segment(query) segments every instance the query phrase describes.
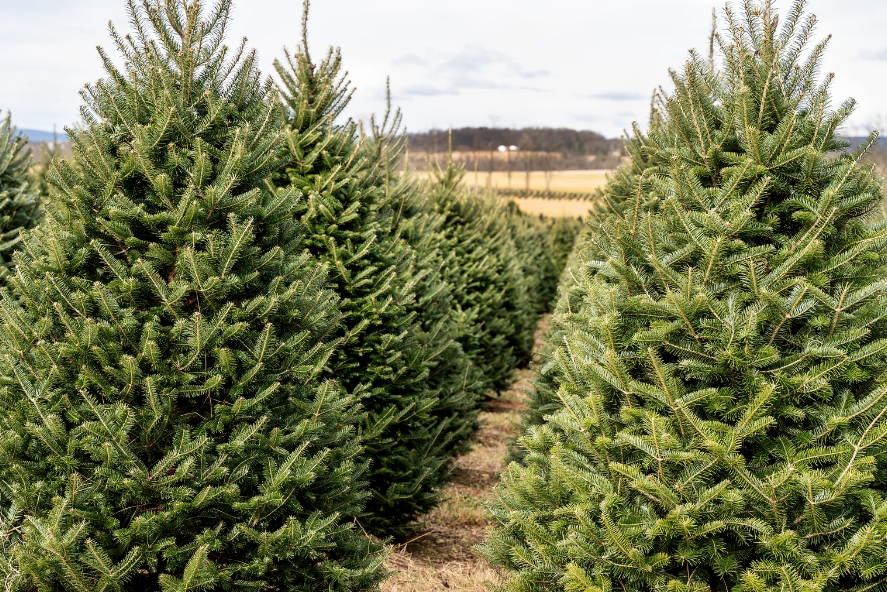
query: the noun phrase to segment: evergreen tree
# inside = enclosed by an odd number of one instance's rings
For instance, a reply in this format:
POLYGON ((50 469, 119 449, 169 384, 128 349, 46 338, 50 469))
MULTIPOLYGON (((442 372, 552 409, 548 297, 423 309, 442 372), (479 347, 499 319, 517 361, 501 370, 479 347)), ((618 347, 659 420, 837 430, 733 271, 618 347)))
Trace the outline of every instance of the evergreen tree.
POLYGON ((370 116, 370 134, 365 143, 378 167, 384 185, 383 202, 392 216, 389 231, 403 236, 415 252, 416 268, 425 279, 416 284, 417 298, 410 303, 425 332, 426 342, 423 347, 426 351, 435 353, 429 379, 432 388, 441 393, 435 420, 437 425, 446 427, 446 422, 455 422, 446 430, 455 432, 453 455, 467 451, 468 437, 477 427, 476 418, 485 390, 485 385, 479 368, 465 354, 458 340, 460 330, 459 319, 454 303, 454 286, 445 279, 446 271, 455 264, 455 256, 446 233, 445 217, 436 211, 427 198, 427 186, 413 174, 408 165, 408 145, 402 125, 400 109, 391 111, 390 88, 387 93, 387 110, 381 122, 370 116))
POLYGON ((49 171, 54 160, 58 159, 63 157, 63 152, 57 139, 50 143, 44 142, 40 144, 37 155, 30 169, 30 178, 32 187, 42 199, 48 198, 51 185, 49 179, 49 171))
POLYGON ((558 277, 563 273, 575 245, 577 238, 584 227, 582 219, 574 217, 561 217, 556 219, 552 222, 549 234, 549 239, 551 251, 551 257, 558 277))
MULTIPOLYGON (((638 207, 638 213, 650 211, 658 202, 647 197, 644 191, 645 172, 650 166, 652 150, 648 145, 648 137, 634 124, 631 135, 625 134, 623 143, 626 154, 630 155, 630 160, 618 168, 598 195, 582 226, 582 231, 573 239, 574 247, 569 254, 560 278, 557 299, 540 352, 541 365, 528 393, 526 410, 522 418, 523 429, 544 424, 546 416, 562 405, 557 393, 558 387, 555 358, 565 335, 574 327, 583 327, 587 322, 583 305, 585 288, 598 272, 598 266, 588 264, 607 255, 597 249, 596 235, 604 233, 612 225, 619 226, 627 208, 638 207)), ((650 129, 655 130, 661 120, 656 107, 656 92, 650 116, 650 129)), ((511 459, 522 459, 522 449, 513 446, 510 450, 511 459)), ((571 232, 572 228, 568 226, 565 232, 571 232)))
POLYGON ((532 347, 536 321, 516 245, 511 236, 507 216, 495 197, 465 191, 459 186, 465 171, 449 159, 446 166, 435 170, 436 179, 429 190, 427 199, 437 213, 443 216, 443 227, 447 242, 447 249, 454 253, 454 262, 447 266, 447 278, 454 286, 454 296, 461 326, 459 340, 465 353, 480 369, 486 382, 486 390, 501 391, 509 386, 515 367, 528 360, 532 347))
POLYGON ((0 122, 0 277, 5 277, 12 260, 12 254, 20 240, 19 236, 21 231, 34 227, 42 216, 39 197, 28 185, 28 170, 31 163, 30 151, 26 149, 27 139, 20 135, 12 125, 9 113, 0 122))
MULTIPOLYGON (((558 281, 558 271, 554 260, 550 233, 553 226, 553 221, 522 213, 515 202, 509 201, 503 207, 512 239, 516 247, 521 274, 526 283, 527 303, 526 318, 531 321, 543 313, 548 312, 557 291, 558 281)), ((528 360, 530 352, 525 352, 524 357, 528 360)))
POLYGON ((50 170, 54 189, 47 220, 24 239, 9 293, 1 302, 0 487, 6 589, 25 591, 371 590, 383 575, 381 546, 358 533, 347 517, 359 513, 365 498, 357 428, 359 406, 354 397, 319 377, 334 350, 338 313, 335 296, 325 288, 325 270, 303 254, 293 212, 299 197, 294 191, 269 192, 263 186, 280 153, 282 119, 245 43, 232 52, 223 44, 231 2, 222 0, 206 11, 198 0, 146 0, 128 3, 133 35, 110 34, 121 55, 120 68, 100 49, 107 77, 85 88, 82 130, 72 130, 73 162, 60 161, 50 170))
POLYGON ((450 475, 452 456, 473 429, 477 389, 468 382, 464 364, 455 369, 447 360, 459 354, 448 331, 452 323, 448 286, 440 276, 440 262, 427 241, 419 250, 404 234, 401 190, 393 190, 386 159, 376 155, 360 138, 357 127, 352 121, 336 121, 350 99, 349 83, 341 72, 341 54, 333 48, 319 64, 314 64, 307 48, 307 2, 302 42, 297 51, 276 64, 288 127, 286 160, 274 182, 303 193, 307 198, 295 214, 308 230, 304 245, 313 256, 331 266, 331 285, 341 299, 344 327, 343 343, 329 362, 329 374, 362 402, 367 412, 362 434, 370 462, 369 487, 372 496, 360 521, 369 531, 380 535, 401 534, 410 521, 439 502, 439 490, 450 475))
POLYGON ((887 434, 887 282, 884 277, 887 224, 868 221, 881 196, 881 183, 863 159, 865 147, 851 154, 834 134, 852 110, 852 100, 830 111, 828 83, 814 80, 826 42, 807 50, 815 19, 803 19, 803 3, 796 1, 780 29, 771 4, 747 4, 741 16, 727 10, 728 35, 717 38, 725 68, 719 73, 693 53, 683 70, 673 74, 676 91, 664 101, 659 125, 651 129, 642 190, 590 236, 586 266, 596 272, 577 275, 581 312, 568 326, 553 360, 558 407, 522 437, 523 461, 509 465, 493 508, 496 524, 482 552, 513 576, 511 590, 668 591, 877 590, 887 586, 887 499, 883 456, 887 434))

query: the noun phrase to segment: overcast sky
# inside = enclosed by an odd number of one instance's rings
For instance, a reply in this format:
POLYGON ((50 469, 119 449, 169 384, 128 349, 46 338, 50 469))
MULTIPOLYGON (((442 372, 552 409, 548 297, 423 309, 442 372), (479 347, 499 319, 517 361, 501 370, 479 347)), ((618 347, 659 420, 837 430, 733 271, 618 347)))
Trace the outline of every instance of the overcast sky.
MULTIPOLYGON (((402 107, 410 130, 470 126, 562 126, 596 130, 615 138, 636 119, 645 123, 651 90, 660 83, 668 88, 668 67, 680 67, 691 47, 706 53, 712 8, 724 3, 699 0, 313 0, 309 35, 314 54, 322 54, 331 43, 342 47, 344 63, 358 92, 348 114, 360 118, 383 109, 384 78, 391 76, 394 101, 402 107)), ((111 48, 106 29, 110 19, 122 30, 129 29, 124 0, 0 0, 0 110, 11 110, 18 127, 48 130, 78 121, 79 87, 102 76, 95 45, 111 48)), ((819 35, 834 34, 824 67, 838 74, 833 88, 835 104, 852 95, 860 103, 847 131, 856 135, 887 121, 887 3, 883 0, 810 0, 809 11, 819 15, 819 35)), ((270 73, 272 60, 284 45, 293 48, 299 41, 301 1, 295 0, 236 0, 229 44, 244 36, 258 49, 263 70, 270 73)), ((784 0, 777 7, 786 10, 790 1, 784 0)))

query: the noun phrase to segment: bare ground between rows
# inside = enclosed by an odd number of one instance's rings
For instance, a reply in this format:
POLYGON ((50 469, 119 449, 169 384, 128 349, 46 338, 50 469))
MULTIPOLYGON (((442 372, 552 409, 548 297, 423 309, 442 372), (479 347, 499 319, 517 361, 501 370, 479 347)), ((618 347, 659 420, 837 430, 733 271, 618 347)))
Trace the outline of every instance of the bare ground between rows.
MULTIPOLYGON (((505 466, 507 442, 515 436, 520 415, 525 406, 525 393, 536 371, 529 369, 520 369, 510 389, 491 402, 480 415, 481 427, 474 436, 472 450, 457 459, 453 480, 444 492, 444 501, 419 521, 412 537, 395 545, 386 565, 395 573, 382 584, 382 592, 427 592, 443 590, 460 591, 480 591, 499 579, 496 573, 473 548, 484 540, 486 527, 490 524, 485 504, 491 497, 492 490, 505 466)), ((536 335, 536 350, 548 325, 548 318, 543 316, 538 325, 536 335)))

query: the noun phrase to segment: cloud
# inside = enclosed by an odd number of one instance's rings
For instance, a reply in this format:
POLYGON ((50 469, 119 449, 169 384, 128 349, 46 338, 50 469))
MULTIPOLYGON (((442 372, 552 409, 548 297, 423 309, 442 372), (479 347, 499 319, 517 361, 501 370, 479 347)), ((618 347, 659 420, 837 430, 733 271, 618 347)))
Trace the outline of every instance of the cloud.
POLYGON ((400 96, 409 97, 457 96, 463 91, 496 91, 507 90, 540 93, 547 90, 530 83, 551 74, 549 70, 525 68, 517 60, 498 50, 491 49, 478 45, 470 45, 453 52, 428 51, 404 54, 394 60, 395 65, 413 67, 413 78, 417 83, 399 91, 400 96))
POLYGON ((426 97, 437 96, 448 96, 459 95, 458 90, 451 88, 442 88, 429 85, 419 84, 421 85, 414 85, 404 88, 401 92, 406 95, 411 96, 422 96, 426 97))
POLYGON ((540 78, 550 76, 551 72, 550 70, 525 70, 520 73, 521 78, 533 79, 540 78))
POLYGON ((392 63, 395 65, 416 65, 418 66, 427 65, 428 61, 425 59, 413 53, 409 53, 399 57, 395 58, 392 63))
POLYGON ((459 76, 452 79, 452 84, 455 88, 474 89, 501 90, 513 88, 511 85, 487 79, 459 76))
POLYGON ((536 93, 544 92, 548 89, 526 85, 513 84, 510 82, 500 82, 486 78, 457 76, 451 79, 451 85, 453 89, 482 90, 515 90, 528 91, 536 93))
POLYGON ((468 72, 472 73, 489 72, 497 69, 499 74, 526 79, 535 79, 551 75, 550 70, 540 69, 527 69, 515 59, 497 50, 492 50, 479 45, 472 45, 463 49, 444 61, 440 66, 441 70, 460 73, 468 72))
POLYGON ((861 59, 876 61, 887 61, 887 48, 882 48, 875 50, 865 50, 859 53, 861 59))
POLYGON ((429 75, 433 75, 436 80, 449 79, 453 88, 495 89, 521 89, 538 91, 542 89, 522 87, 514 82, 521 80, 537 80, 551 75, 551 70, 526 67, 517 60, 501 51, 478 45, 469 45, 453 53, 427 52, 422 54, 410 53, 400 56, 393 61, 394 65, 422 67, 429 75))
POLYGON ((606 92, 581 95, 580 96, 584 98, 591 98, 612 101, 634 101, 645 100, 650 98, 642 94, 633 92, 611 91, 606 92))

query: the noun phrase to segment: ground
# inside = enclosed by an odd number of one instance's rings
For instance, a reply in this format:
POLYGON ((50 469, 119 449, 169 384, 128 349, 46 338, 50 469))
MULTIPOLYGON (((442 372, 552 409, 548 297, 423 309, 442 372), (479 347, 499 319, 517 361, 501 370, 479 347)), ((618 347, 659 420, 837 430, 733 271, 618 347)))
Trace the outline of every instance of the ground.
MULTIPOLYGON (((510 176, 506 171, 484 172, 467 171, 463 179, 463 184, 468 187, 499 189, 546 191, 565 193, 590 193, 606 184, 608 175, 614 171, 603 170, 572 170, 552 171, 548 173, 541 171, 531 171, 528 179, 525 171, 513 171, 510 176)), ((421 171, 416 173, 421 177, 432 177, 432 173, 425 171, 421 171)))
MULTIPOLYGON (((525 394, 534 375, 534 369, 520 369, 512 387, 490 403, 486 411, 480 414, 482 426, 473 438, 474 444, 470 452, 457 459, 454 478, 444 493, 444 502, 419 521, 415 534, 411 538, 396 545, 387 562, 388 568, 396 573, 382 584, 382 592, 487 591, 486 584, 498 582, 499 576, 473 548, 484 540, 485 530, 490 524, 485 504, 492 497, 492 489, 504 469, 508 442, 516 436, 520 414, 524 407, 525 394)), ((547 325, 547 318, 542 318, 537 329, 536 340, 537 350, 547 325)))
POLYGON ((561 171, 550 171, 548 180, 544 171, 531 171, 529 177, 529 184, 525 171, 515 171, 511 173, 510 180, 507 172, 500 171, 492 172, 467 172, 464 178, 465 185, 472 187, 519 190, 541 190, 566 193, 590 193, 596 189, 605 185, 607 181, 607 176, 613 171, 607 170, 565 170, 561 171))
MULTIPOLYGON (((585 217, 593 203, 587 199, 571 199, 558 197, 558 195, 582 194, 587 195, 592 194, 594 190, 605 185, 607 181, 607 175, 613 172, 609 170, 569 170, 550 172, 550 180, 546 183, 546 173, 539 171, 530 172, 529 189, 535 191, 543 191, 550 190, 552 197, 517 198, 503 193, 504 199, 512 199, 522 211, 531 214, 542 214, 552 217, 585 217)), ((462 183, 468 187, 490 188, 503 190, 507 188, 517 191, 524 190, 527 186, 525 173, 516 171, 511 174, 510 183, 507 172, 497 171, 492 173, 471 171, 466 174, 462 183)), ((423 178, 430 178, 433 173, 421 171, 416 174, 423 178)))

